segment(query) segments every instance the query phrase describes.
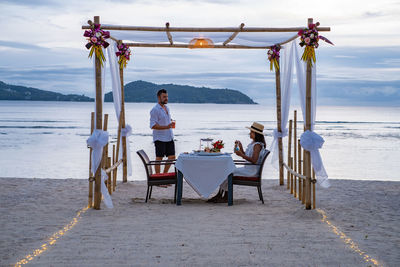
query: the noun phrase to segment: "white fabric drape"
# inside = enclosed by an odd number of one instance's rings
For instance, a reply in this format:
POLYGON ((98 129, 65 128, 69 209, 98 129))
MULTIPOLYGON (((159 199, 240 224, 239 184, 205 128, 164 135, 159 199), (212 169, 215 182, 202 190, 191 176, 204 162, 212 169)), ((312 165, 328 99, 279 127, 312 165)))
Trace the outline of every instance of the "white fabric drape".
POLYGON ((271 163, 277 170, 279 167, 279 155, 278 138, 282 138, 287 136, 288 132, 287 125, 289 113, 291 94, 292 80, 293 64, 294 52, 296 44, 294 40, 283 47, 283 56, 281 56, 280 70, 281 84, 281 131, 280 133, 276 127, 273 132, 273 140, 270 147, 271 155, 271 163))
MULTIPOLYGON (((97 99, 97 94, 95 94, 95 99, 94 108, 95 112, 94 125, 94 130, 91 136, 87 140, 87 145, 92 148, 92 157, 91 170, 94 175, 100 164, 103 152, 103 148, 108 142, 108 132, 97 129, 96 125, 97 121, 97 111, 96 107, 97 99)), ((113 208, 112 200, 107 188, 105 185, 105 181, 108 177, 105 171, 101 168, 101 191, 106 207, 113 208)), ((103 67, 101 67, 102 90, 101 103, 102 107, 104 103, 105 76, 105 70, 106 64, 103 63, 103 67)), ((95 54, 93 57, 93 68, 94 92, 96 92, 96 77, 95 54)), ((107 52, 103 48, 103 53, 107 52)))
MULTIPOLYGON (((118 57, 116 56, 117 48, 117 44, 114 40, 110 40, 110 44, 107 48, 108 57, 108 61, 110 65, 111 80, 113 99, 114 106, 116 114, 117 120, 119 122, 121 111, 121 101, 122 97, 121 92, 121 81, 120 79, 118 57)), ((130 133, 125 135, 121 134, 121 136, 127 136, 126 140, 127 144, 126 148, 127 156, 127 161, 128 175, 132 177, 132 170, 131 155, 129 139, 128 137, 131 135, 132 130, 131 126, 127 124, 125 129, 121 129, 121 132, 130 133)), ((122 152, 123 148, 122 143, 122 137, 120 143, 120 147, 119 154, 118 158, 122 158, 122 152)), ((124 165, 120 165, 119 169, 124 165)))
MULTIPOLYGON (((100 129, 95 129, 92 134, 87 140, 87 145, 92 148, 92 152, 91 159, 92 159, 91 166, 91 171, 94 175, 101 162, 103 154, 103 146, 107 145, 109 136, 107 131, 99 130, 100 129)), ((113 204, 107 188, 105 185, 105 181, 108 177, 105 171, 101 168, 101 192, 103 196, 105 205, 109 208, 113 208, 113 204)))
MULTIPOLYGON (((316 117, 316 99, 317 95, 316 84, 316 64, 314 64, 312 68, 311 91, 311 131, 307 131, 303 133, 300 137, 300 144, 305 150, 310 151, 312 165, 314 169, 317 179, 319 185, 326 188, 330 186, 328 179, 328 175, 324 167, 322 159, 319 150, 323 146, 324 140, 321 136, 314 132, 315 121, 316 117)), ((299 94, 303 117, 303 121, 306 121, 306 73, 307 63, 301 60, 298 46, 295 50, 295 57, 298 88, 299 88, 299 94)))

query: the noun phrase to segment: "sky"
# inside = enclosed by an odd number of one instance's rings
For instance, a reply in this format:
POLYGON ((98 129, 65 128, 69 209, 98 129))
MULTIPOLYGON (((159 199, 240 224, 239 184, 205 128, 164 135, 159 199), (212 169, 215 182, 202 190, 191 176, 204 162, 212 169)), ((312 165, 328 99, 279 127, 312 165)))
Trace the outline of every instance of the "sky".
MULTIPOLYGON (((0 27, 2 31, 0 38, 0 81, 68 94, 83 94, 94 97, 93 80, 93 64, 89 59, 81 26, 98 14, 103 24, 163 27, 167 21, 174 27, 238 27, 242 22, 249 27, 295 27, 306 26, 307 18, 313 18, 323 26, 331 27, 331 31, 322 33, 333 42, 335 47, 322 42, 317 50, 317 72, 318 100, 320 104, 337 105, 400 106, 400 1, 384 0, 348 1, 344 0, 308 1, 283 0, 279 1, 245 0, 194 0, 190 1, 182 0, 129 0, 121 1, 99 0, 95 1, 85 0, 54 1, 48 0, 0 0, 0 27)), ((228 88, 241 91, 260 103, 272 104, 275 100, 274 74, 270 71, 265 50, 180 49, 170 48, 133 48, 133 57, 125 71, 125 83, 137 80, 143 80, 160 84, 172 83, 215 88, 228 88)), ((109 81, 107 77, 106 91, 110 90, 109 81)))

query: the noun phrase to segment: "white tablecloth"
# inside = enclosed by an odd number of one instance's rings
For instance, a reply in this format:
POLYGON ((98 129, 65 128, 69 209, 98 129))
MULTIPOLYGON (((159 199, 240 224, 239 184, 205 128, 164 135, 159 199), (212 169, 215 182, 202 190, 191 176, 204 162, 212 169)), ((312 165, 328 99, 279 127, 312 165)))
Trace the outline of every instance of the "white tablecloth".
POLYGON ((229 175, 234 171, 235 167, 232 157, 225 154, 217 156, 207 156, 192 154, 185 154, 181 153, 176 162, 175 166, 183 175, 188 184, 201 196, 205 198, 208 198, 212 192, 218 188, 229 175))

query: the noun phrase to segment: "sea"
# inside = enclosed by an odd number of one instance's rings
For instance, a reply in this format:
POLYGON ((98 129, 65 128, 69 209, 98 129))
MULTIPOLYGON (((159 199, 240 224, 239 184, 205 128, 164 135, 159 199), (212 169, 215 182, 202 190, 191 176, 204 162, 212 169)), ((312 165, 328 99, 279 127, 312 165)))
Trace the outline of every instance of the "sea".
MULTIPOLYGON (((94 109, 94 103, 67 102, 17 101, 0 101, 0 177, 73 179, 88 179, 89 171, 89 150, 85 142, 90 135, 90 123, 91 113, 94 109)), ((344 179, 400 181, 400 107, 321 106, 317 106, 317 111, 315 131, 323 137, 325 142, 320 151, 326 169, 331 179, 344 179)), ((170 103, 171 117, 177 121, 174 131, 177 155, 199 149, 201 138, 211 138, 224 141, 225 145, 223 152, 233 152, 234 140, 240 140, 245 145, 250 142, 248 126, 257 121, 265 126, 267 147, 271 144, 273 130, 276 126, 276 106, 260 105, 201 104, 180 104, 170 103)), ((146 180, 145 171, 136 151, 142 149, 154 160, 155 154, 152 138, 152 131, 149 127, 149 112, 156 103, 126 103, 126 122, 133 128, 133 134, 129 137, 133 170, 133 174, 128 180, 146 180)), ((113 103, 104 103, 103 112, 109 114, 108 130, 110 135, 110 152, 117 139, 117 122, 113 103)), ((269 179, 278 179, 278 171, 267 161, 262 178, 269 179)), ((291 120, 295 109, 298 113, 298 136, 302 132, 303 124, 300 107, 292 107, 290 113, 291 120)), ((286 148, 288 141, 286 137, 283 142, 286 148)))

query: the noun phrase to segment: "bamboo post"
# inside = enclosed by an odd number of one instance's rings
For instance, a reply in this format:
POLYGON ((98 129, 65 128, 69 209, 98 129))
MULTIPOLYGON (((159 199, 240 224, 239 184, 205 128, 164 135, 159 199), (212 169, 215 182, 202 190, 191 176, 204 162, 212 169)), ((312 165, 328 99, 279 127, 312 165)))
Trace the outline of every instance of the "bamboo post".
POLYGON ((294 171, 297 172, 297 110, 294 110, 293 128, 293 142, 294 160, 294 171))
MULTIPOLYGON (((124 88, 123 69, 124 68, 120 68, 120 72, 121 92, 121 112, 120 116, 121 122, 121 127, 124 128, 126 127, 125 122, 125 107, 124 88)), ((127 153, 126 148, 127 150, 127 143, 126 145, 127 139, 126 141, 126 136, 122 136, 122 147, 123 167, 123 182, 127 182, 127 153)))
POLYGON ((316 207, 316 197, 315 182, 315 172, 313 168, 312 175, 313 179, 312 188, 312 208, 315 209, 316 207))
MULTIPOLYGON (((113 171, 113 182, 112 191, 115 191, 116 185, 117 172, 117 168, 116 167, 113 171)), ((116 159, 115 148, 116 148, 114 143, 113 148, 113 161, 112 159, 113 165, 117 162, 116 159)))
MULTIPOLYGON (((112 180, 111 178, 112 174, 111 172, 107 174, 108 176, 107 185, 110 196, 112 193, 112 180)), ((111 157, 107 157, 107 168, 110 168, 112 164, 111 163, 111 157)))
MULTIPOLYGON (((104 146, 103 151, 104 163, 103 165, 104 167, 107 166, 108 162, 107 163, 108 153, 108 143, 104 146)), ((104 122, 103 131, 107 131, 108 129, 108 114, 104 114, 104 122)))
MULTIPOLYGON (((96 129, 102 130, 102 85, 101 68, 101 64, 100 59, 95 56, 95 68, 96 90, 96 129)), ((100 163, 98 168, 95 173, 95 179, 94 202, 94 209, 100 209, 101 197, 101 166, 102 164, 100 163)), ((94 23, 99 24, 100 24, 100 20, 99 16, 94 16, 94 23)))
MULTIPOLYGON (((305 204, 306 193, 305 190, 305 179, 302 179, 302 196, 303 194, 302 200, 302 204, 305 204)), ((305 174, 305 151, 306 153, 305 149, 302 149, 303 162, 302 173, 304 176, 305 174)))
MULTIPOLYGON (((119 154, 121 139, 121 132, 122 126, 121 128, 122 122, 122 110, 120 113, 118 127, 117 141, 116 150, 116 162, 119 161, 119 155, 121 154, 119 154)), ((118 176, 118 172, 116 169, 116 177, 118 176)))
MULTIPOLYGON (((302 161, 301 154, 301 148, 300 141, 298 138, 297 142, 298 154, 298 168, 297 172, 300 174, 302 174, 301 161, 302 161)), ((303 199, 302 198, 302 180, 303 179, 299 178, 299 200, 303 199)))
MULTIPOLYGON (((305 127, 306 125, 306 130, 311 130, 311 91, 312 73, 311 58, 309 58, 307 62, 306 79, 306 122, 305 127)), ((305 163, 305 174, 306 178, 305 185, 305 200, 306 210, 311 209, 311 163, 310 152, 306 150, 304 159, 305 163)), ((313 23, 313 19, 309 17, 307 24, 307 26, 313 23)))
MULTIPOLYGON (((294 187, 293 180, 294 180, 294 176, 291 172, 290 175, 290 193, 293 194, 294 194, 294 190, 293 192, 294 187)), ((293 169, 293 157, 291 157, 290 160, 290 168, 293 169)))
MULTIPOLYGON (((292 138, 291 139, 292 135, 292 120, 290 120, 289 123, 289 128, 288 145, 288 157, 287 161, 289 165, 290 162, 291 156, 291 146, 292 148, 291 144, 292 138)), ((287 189, 289 189, 289 181, 290 173, 288 169, 287 174, 287 189)), ((292 167, 291 167, 292 169, 294 168, 292 167)), ((292 189, 291 190, 292 192, 292 189)))
MULTIPOLYGON (((88 206, 90 209, 93 205, 93 173, 91 172, 92 164, 91 165, 92 159, 92 148, 90 148, 89 165, 89 183, 88 202, 88 206)), ((91 127, 90 134, 92 134, 94 130, 94 112, 91 112, 91 127)))
MULTIPOLYGON (((280 71, 279 69, 275 69, 276 87, 276 100, 277 120, 277 129, 280 134, 282 130, 281 127, 281 90, 280 75, 280 71)), ((284 185, 283 163, 283 149, 282 138, 278 137, 279 157, 279 181, 280 185, 284 185)), ((278 59, 278 63, 279 65, 279 61, 278 59)))

